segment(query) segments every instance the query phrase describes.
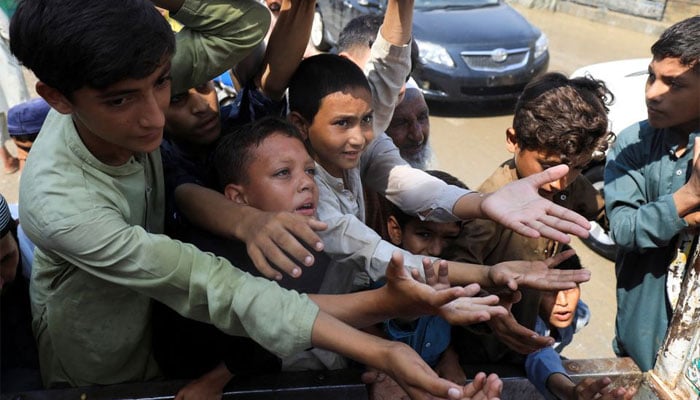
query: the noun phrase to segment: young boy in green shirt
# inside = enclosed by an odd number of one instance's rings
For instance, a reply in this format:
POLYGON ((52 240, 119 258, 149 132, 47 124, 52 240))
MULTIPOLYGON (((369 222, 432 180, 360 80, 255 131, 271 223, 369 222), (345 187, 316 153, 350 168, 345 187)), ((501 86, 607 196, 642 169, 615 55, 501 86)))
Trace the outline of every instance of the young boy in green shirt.
MULTIPOLYGON (((164 216, 162 167, 158 150, 172 88, 178 92, 208 80, 235 63, 263 38, 268 26, 269 14, 258 2, 242 0, 223 3, 194 0, 157 1, 187 26, 176 37, 150 1, 134 0, 120 2, 73 0, 24 0, 19 6, 11 23, 11 47, 14 54, 38 76, 37 92, 53 107, 28 159, 20 190, 20 215, 27 234, 37 246, 31 286, 33 325, 39 348, 42 376, 46 386, 76 386, 150 380, 160 375, 151 353, 150 299, 157 299, 187 317, 212 323, 227 334, 250 336, 278 355, 292 354, 313 345, 328 348, 391 372, 415 398, 426 392, 443 397, 458 398, 473 392, 436 377, 412 350, 365 335, 321 311, 307 296, 281 290, 275 283, 243 273, 224 260, 161 235, 164 216)), ((361 301, 329 309, 343 318, 358 305, 348 322, 360 325, 376 320, 377 305, 361 301)), ((439 305, 459 294, 459 290, 437 293, 422 291, 423 300, 439 305)), ((483 389, 484 379, 475 385, 474 393, 483 389)), ((395 306, 382 303, 379 308, 395 306)))

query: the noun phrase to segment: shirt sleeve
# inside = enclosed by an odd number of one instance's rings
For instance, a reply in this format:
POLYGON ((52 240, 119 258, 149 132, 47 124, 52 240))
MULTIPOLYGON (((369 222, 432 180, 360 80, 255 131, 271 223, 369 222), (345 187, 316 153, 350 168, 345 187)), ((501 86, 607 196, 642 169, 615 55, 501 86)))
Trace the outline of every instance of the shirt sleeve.
POLYGON ((417 269, 422 273, 422 260, 424 256, 414 255, 384 240, 373 230, 352 214, 344 214, 340 211, 341 205, 335 200, 335 196, 326 185, 319 185, 319 195, 318 216, 320 220, 328 224, 328 229, 318 232, 324 244, 324 250, 336 263, 341 264, 343 268, 353 268, 358 271, 364 271, 368 273, 370 278, 376 281, 384 277, 389 262, 394 251, 400 251, 404 257, 404 266, 417 269))
POLYGON ((249 336, 279 356, 289 355, 309 347, 311 343, 311 331, 319 308, 305 295, 281 289, 276 283, 262 278, 256 278, 234 267, 224 259, 198 250, 192 245, 173 240, 164 235, 149 233, 141 227, 127 224, 120 212, 102 207, 45 223, 31 215, 22 221, 26 231, 39 248, 47 249, 49 257, 60 259, 102 280, 126 287, 163 303, 185 317, 214 324, 219 329, 231 335, 249 336))
POLYGON ((546 399, 556 399, 547 388, 547 380, 552 374, 559 373, 569 377, 564 368, 559 354, 552 347, 546 347, 538 351, 527 355, 525 362, 526 375, 528 379, 546 399))
POLYGON ((608 155, 605 171, 605 194, 606 212, 610 221, 611 235, 617 245, 627 250, 641 250, 666 246, 687 224, 678 214, 672 194, 663 194, 653 201, 649 201, 648 179, 661 179, 661 177, 645 177, 645 168, 650 162, 650 154, 644 139, 639 139, 643 125, 635 124, 624 130, 619 136, 608 155))
POLYGON ((408 214, 417 216, 423 220, 428 220, 438 222, 454 222, 458 220, 452 211, 456 202, 463 196, 472 192, 449 184, 409 165, 401 157, 398 149, 388 135, 381 133, 371 142, 363 154, 361 161, 361 176, 363 185, 379 193, 408 214))
POLYGON ((213 78, 235 65, 252 51, 255 46, 261 42, 268 30, 270 23, 270 13, 262 4, 252 0, 231 0, 220 2, 215 2, 200 0, 186 0, 181 8, 171 16, 183 24, 184 28, 176 34, 176 51, 172 63, 172 93, 179 93, 213 78))
POLYGON ((380 28, 376 39, 371 48, 370 55, 365 72, 372 91, 372 104, 374 113, 373 126, 375 135, 385 131, 389 124, 398 101, 398 96, 410 71, 410 58, 411 48, 410 43, 403 46, 394 46, 382 36, 380 28))

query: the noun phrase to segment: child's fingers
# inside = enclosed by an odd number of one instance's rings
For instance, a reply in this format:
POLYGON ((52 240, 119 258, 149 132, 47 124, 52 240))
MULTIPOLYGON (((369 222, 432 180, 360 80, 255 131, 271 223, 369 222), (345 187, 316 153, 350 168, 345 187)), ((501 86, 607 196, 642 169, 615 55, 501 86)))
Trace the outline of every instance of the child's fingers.
POLYGON ((694 165, 697 161, 700 154, 700 137, 695 137, 694 142, 694 148, 693 161, 694 165))
POLYGON ((282 274, 278 271, 276 269, 272 268, 263 254, 257 247, 248 247, 248 253, 253 263, 258 271, 264 276, 270 279, 277 280, 282 280, 282 274))
POLYGON ((422 260, 423 270, 424 268, 425 283, 432 286, 437 282, 437 280, 433 263, 430 258, 424 257, 422 260))

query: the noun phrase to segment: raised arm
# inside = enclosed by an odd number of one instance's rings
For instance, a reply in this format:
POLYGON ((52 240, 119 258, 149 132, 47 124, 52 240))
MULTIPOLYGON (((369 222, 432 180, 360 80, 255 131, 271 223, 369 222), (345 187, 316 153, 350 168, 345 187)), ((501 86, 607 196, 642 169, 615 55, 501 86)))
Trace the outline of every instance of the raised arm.
POLYGON ((274 100, 281 99, 288 85, 288 81, 301 61, 308 43, 315 9, 315 1, 299 0, 282 0, 280 13, 267 44, 266 51, 260 71, 256 78, 256 84, 265 95, 274 100))
POLYGON ((252 0, 233 0, 218 2, 191 2, 187 0, 155 0, 154 4, 170 11, 171 15, 185 26, 176 36, 177 51, 172 60, 172 93, 180 93, 212 79, 240 61, 252 51, 255 46, 263 40, 270 24, 270 16, 268 10, 259 2, 252 0))

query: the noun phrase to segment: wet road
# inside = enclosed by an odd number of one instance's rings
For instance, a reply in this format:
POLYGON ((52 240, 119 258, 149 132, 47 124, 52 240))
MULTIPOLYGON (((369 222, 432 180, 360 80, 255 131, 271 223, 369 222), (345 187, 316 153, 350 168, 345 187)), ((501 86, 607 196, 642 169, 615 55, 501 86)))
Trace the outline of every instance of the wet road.
MULTIPOLYGON (((649 49, 656 37, 617 27, 610 26, 565 14, 541 10, 533 10, 517 6, 518 10, 548 35, 550 42, 550 71, 557 71, 568 75, 578 68, 593 63, 629 58, 648 57, 649 49)), ((484 116, 463 118, 431 116, 431 142, 437 157, 437 168, 445 170, 460 178, 471 187, 477 187, 503 161, 510 156, 505 149, 505 131, 511 124, 513 115, 503 109, 510 109, 505 105, 499 110, 484 110, 484 116)), ((576 238, 573 244, 580 257, 584 267, 592 270, 592 280, 582 286, 582 299, 591 307, 592 317, 590 324, 575 336, 573 343, 565 349, 564 355, 570 358, 597 358, 614 356, 610 344, 614 334, 615 299, 614 290, 614 264, 592 252, 576 238)))

